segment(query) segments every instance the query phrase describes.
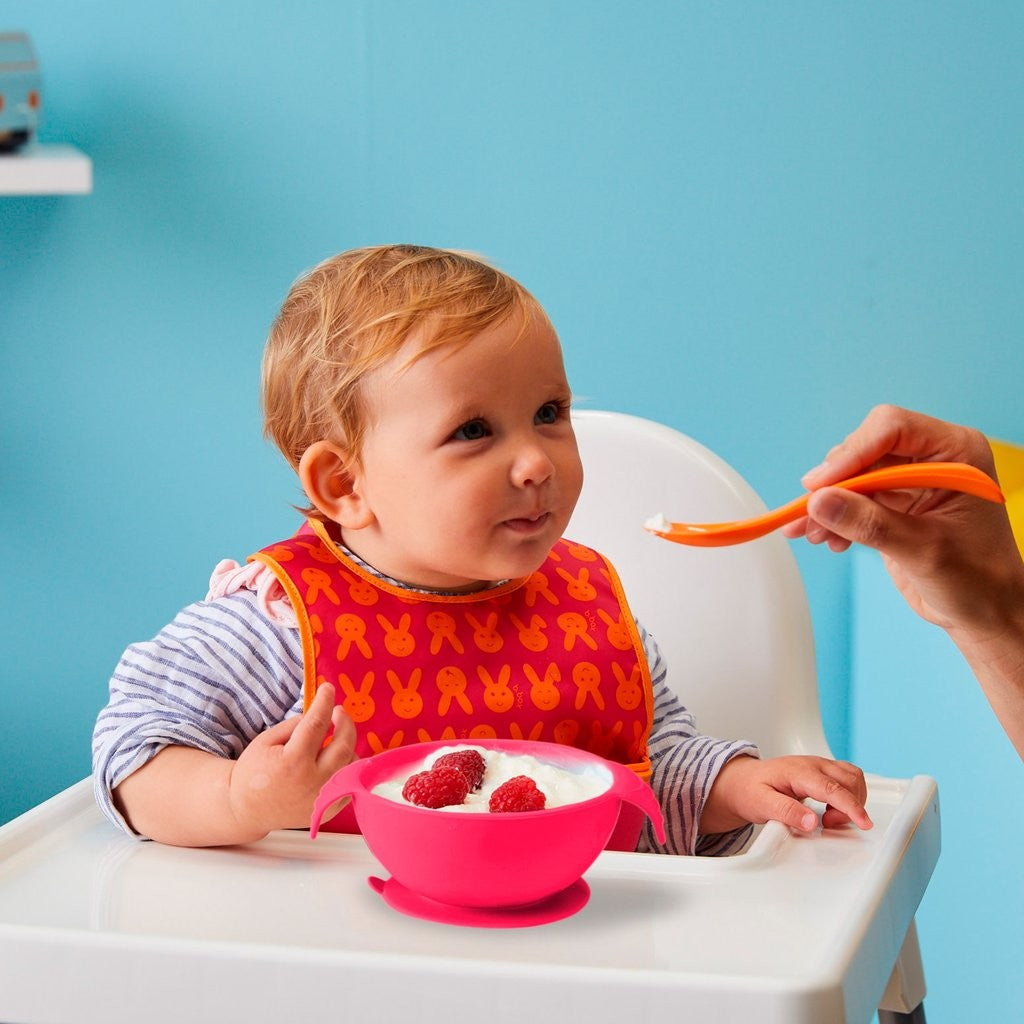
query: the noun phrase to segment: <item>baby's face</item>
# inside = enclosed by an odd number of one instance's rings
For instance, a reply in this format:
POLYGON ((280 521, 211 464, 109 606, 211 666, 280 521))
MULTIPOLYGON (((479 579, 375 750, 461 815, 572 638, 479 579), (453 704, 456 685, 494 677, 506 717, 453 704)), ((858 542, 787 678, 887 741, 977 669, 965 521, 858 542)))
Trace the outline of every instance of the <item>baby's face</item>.
POLYGON ((582 467, 569 415, 570 393, 558 339, 548 321, 535 318, 516 344, 517 320, 488 329, 461 347, 440 347, 407 365, 408 346, 364 382, 369 416, 355 481, 373 515, 365 528, 343 531, 344 543, 380 571, 409 584, 444 590, 475 589, 486 582, 525 576, 537 569, 568 524, 582 485, 582 467))

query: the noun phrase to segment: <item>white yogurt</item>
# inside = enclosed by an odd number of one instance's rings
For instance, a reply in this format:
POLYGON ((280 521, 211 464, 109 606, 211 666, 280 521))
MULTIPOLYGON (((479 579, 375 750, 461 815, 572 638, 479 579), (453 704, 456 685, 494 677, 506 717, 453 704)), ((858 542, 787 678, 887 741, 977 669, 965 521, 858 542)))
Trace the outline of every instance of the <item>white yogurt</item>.
POLYGON ((644 521, 644 529, 656 533, 666 533, 670 532, 672 524, 662 513, 658 513, 644 521))
POLYGON ((490 796, 501 784, 516 776, 525 775, 533 780, 546 797, 545 809, 556 807, 589 799, 607 791, 611 784, 611 773, 597 764, 582 764, 577 772, 541 761, 531 755, 509 753, 504 751, 487 749, 469 744, 440 748, 418 765, 399 776, 376 785, 371 792, 397 802, 409 803, 401 794, 408 777, 432 767, 435 760, 445 754, 458 750, 474 749, 479 751, 485 762, 484 778, 480 789, 469 793, 464 804, 445 806, 437 810, 457 812, 487 812, 490 796))

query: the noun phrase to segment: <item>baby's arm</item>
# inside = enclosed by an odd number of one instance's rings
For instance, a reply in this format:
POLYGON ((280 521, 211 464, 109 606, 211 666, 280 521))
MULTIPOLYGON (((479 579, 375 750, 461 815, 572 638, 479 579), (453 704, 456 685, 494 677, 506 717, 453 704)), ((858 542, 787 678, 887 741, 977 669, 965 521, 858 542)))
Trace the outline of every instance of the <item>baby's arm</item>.
POLYGON ((727 832, 747 822, 760 823, 775 819, 796 830, 807 833, 817 828, 818 819, 813 810, 801 802, 806 797, 827 804, 821 822, 824 827, 838 827, 852 822, 865 831, 873 826, 864 806, 867 793, 864 777, 860 769, 849 763, 816 756, 793 755, 762 760, 748 757, 736 757, 721 769, 706 802, 701 821, 701 833, 727 832))
POLYGON ((682 854, 722 855, 738 852, 748 839, 751 824, 777 819, 801 831, 812 831, 818 822, 815 812, 799 801, 808 797, 827 804, 821 823, 826 827, 837 827, 852 821, 861 828, 872 827, 864 807, 866 787, 861 770, 850 764, 819 757, 795 756, 762 760, 751 743, 717 740, 700 734, 693 716, 666 684, 667 670, 655 642, 638 623, 650 664, 655 701, 655 718, 649 743, 653 771, 652 786, 662 808, 668 840, 664 847, 658 847, 648 827, 637 849, 682 854))
POLYGON ((662 809, 667 843, 659 845, 648 823, 638 846, 639 851, 678 854, 725 855, 741 850, 749 837, 750 827, 746 825, 726 834, 700 836, 700 824, 705 803, 718 773, 733 759, 744 756, 757 756, 757 749, 750 743, 718 740, 699 733, 693 716, 666 684, 666 668, 654 639, 638 624, 650 667, 654 697, 654 720, 648 746, 652 767, 651 786, 662 809))
POLYGON ((228 845, 258 840, 277 828, 295 828, 307 826, 318 790, 334 772, 352 760, 355 742, 355 726, 340 707, 335 707, 333 686, 322 685, 306 714, 277 723, 251 741, 236 761, 186 746, 168 746, 116 787, 113 795, 116 807, 135 831, 161 842, 184 846, 228 845), (332 726, 335 732, 329 745, 322 745, 332 726))
MULTIPOLYGON (((110 681, 110 700, 98 717, 93 739, 94 786, 98 805, 117 827, 150 835, 159 830, 146 816, 159 813, 170 819, 164 800, 186 800, 198 807, 222 799, 217 787, 226 785, 217 773, 233 772, 244 754, 245 764, 256 766, 258 755, 278 756, 283 752, 265 748, 281 747, 299 722, 302 700, 302 651, 298 631, 281 625, 262 612, 256 593, 244 592, 188 606, 151 641, 132 645, 122 657, 110 681), (287 728, 272 731, 287 719, 287 728)), ((164 841, 203 844, 228 841, 219 830, 196 831, 193 824, 191 833, 176 838, 160 833, 164 841)), ((179 807, 173 814, 187 820, 190 811, 179 807)), ((331 755, 339 754, 344 746, 331 742, 331 755)), ((326 771, 330 761, 318 765, 326 771)))

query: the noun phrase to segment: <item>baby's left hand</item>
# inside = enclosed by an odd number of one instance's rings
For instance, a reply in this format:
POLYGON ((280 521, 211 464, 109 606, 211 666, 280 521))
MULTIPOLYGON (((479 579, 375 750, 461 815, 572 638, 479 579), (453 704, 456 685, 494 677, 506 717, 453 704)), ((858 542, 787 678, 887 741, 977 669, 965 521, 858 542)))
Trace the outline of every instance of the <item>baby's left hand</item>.
POLYGON ((722 768, 707 799, 701 819, 700 832, 706 834, 729 831, 745 824, 776 820, 800 832, 810 833, 818 826, 818 818, 814 811, 800 801, 807 797, 827 804, 820 823, 827 828, 839 827, 852 822, 864 831, 874 826, 864 807, 867 791, 863 772, 851 763, 814 756, 793 755, 763 760, 746 756, 736 757, 722 768))

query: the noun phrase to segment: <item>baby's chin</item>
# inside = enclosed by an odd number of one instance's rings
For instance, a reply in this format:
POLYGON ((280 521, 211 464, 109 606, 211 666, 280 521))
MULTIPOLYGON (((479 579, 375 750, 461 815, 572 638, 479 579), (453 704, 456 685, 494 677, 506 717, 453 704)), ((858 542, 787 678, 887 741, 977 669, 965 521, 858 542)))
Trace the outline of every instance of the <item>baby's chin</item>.
POLYGON ((459 567, 451 566, 447 572, 430 573, 433 582, 426 585, 408 580, 403 581, 417 588, 456 593, 470 593, 486 589, 507 581, 528 578, 543 566, 554 546, 561 537, 561 532, 554 529, 557 524, 551 520, 546 531, 535 531, 524 537, 522 531, 502 525, 499 529, 503 536, 491 536, 488 548, 478 560, 467 558, 459 567))

